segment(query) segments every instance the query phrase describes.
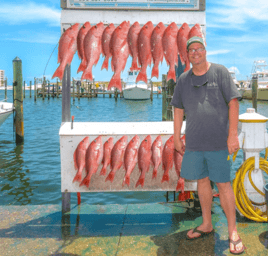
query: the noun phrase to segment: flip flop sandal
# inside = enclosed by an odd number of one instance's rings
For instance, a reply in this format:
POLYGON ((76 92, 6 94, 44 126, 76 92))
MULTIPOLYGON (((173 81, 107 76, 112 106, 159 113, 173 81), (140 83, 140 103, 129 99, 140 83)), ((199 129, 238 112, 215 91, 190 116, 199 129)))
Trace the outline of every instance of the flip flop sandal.
POLYGON ((229 238, 229 243, 230 243, 234 245, 234 250, 230 250, 230 253, 236 255, 238 255, 244 253, 245 248, 244 244, 242 248, 242 249, 238 251, 237 249, 236 251, 236 246, 243 241, 242 240, 240 237, 237 241, 235 241, 229 238))
POLYGON ((193 229, 193 233, 198 233, 201 235, 197 237, 190 237, 187 235, 186 234, 186 239, 191 240, 193 240, 204 237, 214 232, 214 229, 211 229, 213 230, 209 232, 205 232, 197 229, 199 227, 197 227, 193 229))

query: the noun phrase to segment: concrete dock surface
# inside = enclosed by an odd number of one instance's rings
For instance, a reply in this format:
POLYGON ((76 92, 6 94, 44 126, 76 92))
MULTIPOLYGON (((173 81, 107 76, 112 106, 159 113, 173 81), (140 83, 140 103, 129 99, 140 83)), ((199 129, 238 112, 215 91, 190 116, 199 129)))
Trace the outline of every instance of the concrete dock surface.
MULTIPOLYGON (((200 209, 195 207, 193 202, 183 202, 140 204, 110 205, 90 205, 85 203, 78 206, 72 204, 71 211, 66 214, 62 214, 60 205, 0 206, 0 256, 36 255, 57 256, 63 255, 67 256, 88 255, 141 256, 148 255, 165 256, 174 255, 187 256, 230 255, 228 239, 227 222, 218 198, 213 200, 212 216, 215 233, 195 240, 186 240, 186 234, 188 230, 201 224, 202 219, 200 209)), ((238 231, 247 249, 243 255, 268 255, 268 223, 253 222, 237 214, 237 225, 238 231)))

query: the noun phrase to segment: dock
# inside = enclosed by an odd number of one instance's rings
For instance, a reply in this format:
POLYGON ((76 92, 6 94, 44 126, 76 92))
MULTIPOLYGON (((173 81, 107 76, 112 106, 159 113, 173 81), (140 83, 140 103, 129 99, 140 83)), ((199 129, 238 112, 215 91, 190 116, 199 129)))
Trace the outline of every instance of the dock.
MULTIPOLYGON (((144 204, 109 205, 92 205, 82 202, 81 206, 71 205, 71 211, 65 214, 61 213, 62 205, 56 205, 0 206, 1 246, 1 256, 8 256, 12 255, 21 256, 65 255, 122 256, 130 255, 143 256, 169 256, 180 255, 187 256, 230 255, 229 250, 227 223, 226 218, 220 206, 219 198, 214 198, 212 209, 212 217, 215 233, 200 239, 192 240, 186 240, 186 234, 189 230, 201 224, 202 219, 200 209, 194 207, 192 202, 172 202, 144 204)), ((247 249, 244 255, 260 256, 268 254, 268 234, 267 223, 257 223, 237 215, 237 225, 238 231, 247 249)))

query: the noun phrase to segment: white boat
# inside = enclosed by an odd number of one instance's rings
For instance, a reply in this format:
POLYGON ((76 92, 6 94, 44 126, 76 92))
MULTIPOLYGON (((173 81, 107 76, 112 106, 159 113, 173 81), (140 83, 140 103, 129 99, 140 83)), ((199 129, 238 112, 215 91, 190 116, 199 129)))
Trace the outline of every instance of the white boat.
POLYGON ((245 92, 245 90, 243 87, 242 89, 239 83, 237 80, 236 75, 234 70, 230 69, 229 68, 229 72, 232 78, 235 85, 236 85, 239 92, 242 98, 245 92))
POLYGON ((128 76, 126 81, 123 87, 123 95, 124 99, 131 100, 145 100, 150 99, 151 93, 151 88, 146 83, 139 81, 141 82, 136 83, 136 78, 138 74, 139 71, 128 71, 128 76))
POLYGON ((247 88, 245 88, 245 92, 244 93, 243 98, 248 99, 252 99, 252 79, 253 77, 258 78, 258 85, 257 100, 268 100, 268 66, 265 60, 259 60, 254 62, 252 70, 251 77, 250 81, 247 84, 247 88))
POLYGON ((0 127, 4 122, 13 112, 14 108, 13 103, 3 102, 4 101, 0 102, 0 127))

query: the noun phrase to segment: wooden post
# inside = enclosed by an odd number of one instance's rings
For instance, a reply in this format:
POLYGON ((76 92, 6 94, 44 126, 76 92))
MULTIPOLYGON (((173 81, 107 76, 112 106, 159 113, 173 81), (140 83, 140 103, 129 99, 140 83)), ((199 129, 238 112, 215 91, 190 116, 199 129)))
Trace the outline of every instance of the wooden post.
POLYGON ((252 78, 252 104, 254 109, 255 107, 255 111, 257 114, 257 107, 258 91, 258 77, 259 76, 255 75, 252 78))
POLYGON ((52 96, 54 99, 55 93, 55 84, 53 82, 53 85, 52 89, 53 87, 52 92, 52 96))
POLYGON ((30 99, 31 97, 31 91, 32 85, 32 81, 30 81, 30 99))
POLYGON ((26 82, 24 80, 24 85, 23 96, 25 99, 25 88, 26 82))
POLYGON ((51 81, 47 80, 47 87, 48 87, 47 91, 48 97, 48 101, 50 98, 50 82, 51 81))
POLYGON ((76 84, 77 88, 77 93, 78 101, 80 101, 80 95, 81 97, 80 93, 81 88, 80 90, 80 84, 77 80, 76 84))
POLYGON ((75 101, 75 92, 74 79, 72 80, 72 84, 73 90, 72 90, 73 104, 75 101))
POLYGON ((56 88, 57 98, 59 98, 59 83, 57 78, 57 83, 56 88))
POLYGON ((150 96, 152 102, 153 100, 153 84, 152 80, 150 80, 151 89, 151 93, 150 96))
POLYGON ((5 80, 5 99, 7 99, 7 77, 5 80))
POLYGON ((42 97, 44 101, 45 95, 45 77, 43 78, 42 89, 42 97))
POLYGON ((34 78, 34 100, 36 103, 37 95, 37 89, 36 86, 37 88, 36 82, 36 78, 34 78))
POLYGON ((166 100, 167 90, 167 86, 166 81, 167 75, 164 75, 163 73, 162 78, 162 121, 167 121, 167 107, 166 100))
POLYGON ((19 144, 23 143, 24 139, 24 130, 23 109, 23 104, 22 83, 22 62, 17 56, 13 61, 13 83, 14 101, 14 105, 16 112, 15 118, 16 136, 16 144, 19 144))

